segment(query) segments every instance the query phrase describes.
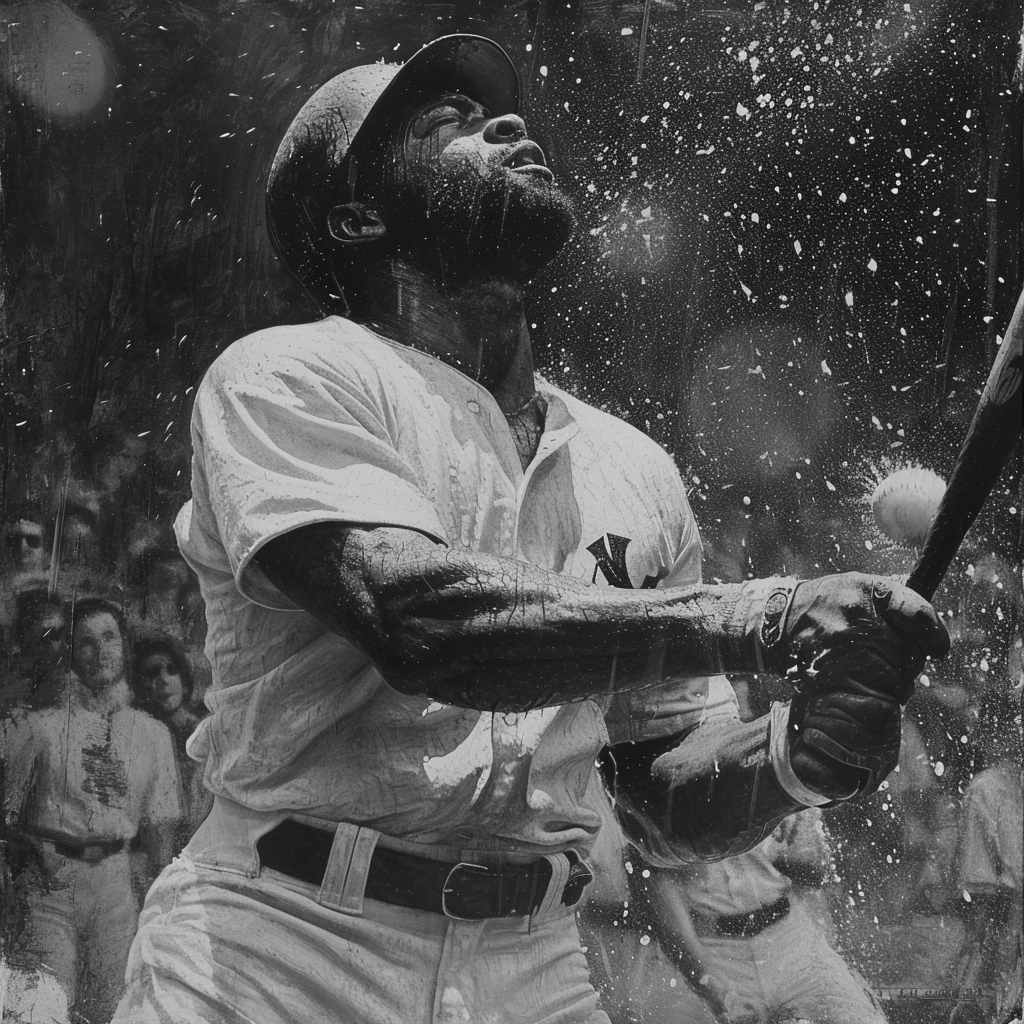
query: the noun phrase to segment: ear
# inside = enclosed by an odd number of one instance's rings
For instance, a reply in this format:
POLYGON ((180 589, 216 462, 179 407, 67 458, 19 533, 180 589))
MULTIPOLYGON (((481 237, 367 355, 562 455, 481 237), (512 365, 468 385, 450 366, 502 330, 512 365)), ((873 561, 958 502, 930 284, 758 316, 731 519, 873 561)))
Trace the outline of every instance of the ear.
POLYGON ((358 245, 382 240, 387 236, 388 230, 383 220, 377 211, 358 201, 334 206, 328 215, 328 229, 333 239, 346 246, 358 245))

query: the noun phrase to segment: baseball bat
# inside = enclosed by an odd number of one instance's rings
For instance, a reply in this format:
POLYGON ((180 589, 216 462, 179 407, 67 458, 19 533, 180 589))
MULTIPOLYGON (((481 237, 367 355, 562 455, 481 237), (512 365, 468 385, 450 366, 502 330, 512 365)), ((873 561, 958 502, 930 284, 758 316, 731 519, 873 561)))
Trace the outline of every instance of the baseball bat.
POLYGON ((908 587, 930 601, 963 540, 1000 475, 1020 435, 1022 420, 1022 342, 1024 338, 1024 296, 1022 292, 982 393, 966 436, 951 473, 947 487, 933 516, 917 563, 907 581, 908 587))

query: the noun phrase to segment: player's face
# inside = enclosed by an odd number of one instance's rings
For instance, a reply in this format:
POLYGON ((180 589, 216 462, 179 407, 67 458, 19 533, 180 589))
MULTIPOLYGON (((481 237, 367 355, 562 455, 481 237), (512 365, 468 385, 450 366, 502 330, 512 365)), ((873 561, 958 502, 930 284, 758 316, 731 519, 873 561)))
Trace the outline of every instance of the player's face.
POLYGON ((75 624, 72 649, 72 668, 84 685, 94 692, 99 692, 122 678, 124 673, 124 660, 123 639, 117 620, 109 613, 101 612, 88 617, 75 624))
MULTIPOLYGON (((493 116, 479 103, 459 93, 433 97, 408 112, 397 134, 393 186, 400 198, 403 217, 412 219, 411 230, 422 230, 421 212, 432 245, 440 244, 472 259, 502 258, 518 260, 529 270, 545 264, 568 240, 574 227, 572 203, 557 185, 540 146, 528 138, 525 122, 516 114, 493 116)), ((389 230, 402 232, 402 226, 389 224, 389 230)))
POLYGON ((184 682, 179 666, 171 656, 161 651, 146 656, 139 667, 142 684, 151 702, 165 714, 171 715, 180 708, 184 700, 184 682))
POLYGON ((452 168, 484 178, 497 174, 507 176, 509 187, 535 188, 553 185, 554 176, 539 145, 528 139, 525 123, 519 115, 509 114, 494 117, 479 103, 461 94, 450 94, 432 99, 413 111, 407 127, 405 141, 406 159, 413 163, 434 164, 439 167, 452 168))

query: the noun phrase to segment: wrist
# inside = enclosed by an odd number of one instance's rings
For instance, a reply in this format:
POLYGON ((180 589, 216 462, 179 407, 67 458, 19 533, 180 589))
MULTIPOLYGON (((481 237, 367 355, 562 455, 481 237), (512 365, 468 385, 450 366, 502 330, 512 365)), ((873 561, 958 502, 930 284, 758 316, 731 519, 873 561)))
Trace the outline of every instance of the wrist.
POLYGON ((769 738, 769 760, 779 785, 787 795, 806 807, 820 807, 831 803, 832 799, 816 792, 805 785, 799 778, 793 768, 790 757, 789 720, 791 706, 789 702, 781 703, 777 702, 772 705, 770 715, 769 738))
POLYGON ((795 591, 800 581, 791 577, 771 577, 740 584, 724 618, 723 629, 726 638, 723 647, 723 658, 727 670, 751 672, 780 671, 784 662, 786 622, 795 591))

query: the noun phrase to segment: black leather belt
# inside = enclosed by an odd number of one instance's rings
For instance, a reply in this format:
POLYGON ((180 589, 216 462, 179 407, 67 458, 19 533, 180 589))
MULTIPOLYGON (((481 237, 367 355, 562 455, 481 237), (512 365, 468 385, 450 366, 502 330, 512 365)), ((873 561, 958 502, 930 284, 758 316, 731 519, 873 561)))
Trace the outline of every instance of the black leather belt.
POLYGON ((706 923, 715 934, 727 937, 754 937, 773 924, 787 916, 790 910, 790 900, 784 895, 774 902, 752 912, 731 915, 705 916, 701 915, 701 920, 706 923))
MULTIPOLYGON (((439 861, 376 845, 366 877, 364 897, 466 920, 530 915, 540 908, 553 872, 550 863, 542 858, 527 864, 511 863, 496 867, 460 862, 439 861)), ((260 838, 255 845, 262 866, 319 887, 324 881, 335 833, 288 819, 260 838)), ((570 850, 564 854, 571 865, 560 902, 567 907, 578 903, 593 875, 577 855, 570 850)))
POLYGON ((126 844, 124 839, 101 842, 93 842, 75 843, 50 840, 56 852, 65 857, 95 863, 123 850, 126 844))

